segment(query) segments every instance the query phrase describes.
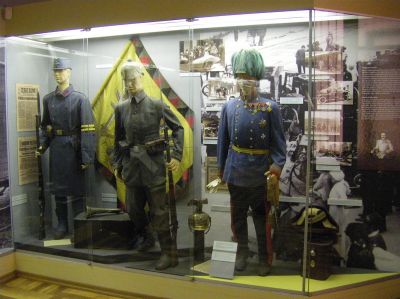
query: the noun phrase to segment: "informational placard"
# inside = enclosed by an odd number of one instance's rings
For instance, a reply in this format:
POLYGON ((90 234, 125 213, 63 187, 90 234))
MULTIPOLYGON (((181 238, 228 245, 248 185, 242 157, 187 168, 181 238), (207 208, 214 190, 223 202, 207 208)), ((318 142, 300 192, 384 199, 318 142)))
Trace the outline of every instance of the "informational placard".
POLYGON ((38 178, 38 172, 37 159, 35 156, 35 152, 37 147, 36 140, 36 136, 31 136, 27 137, 18 137, 18 167, 19 181, 19 185, 22 185, 30 183, 37 182, 38 178))
POLYGON ((362 63, 359 68, 360 80, 359 121, 358 132, 358 165, 360 169, 397 171, 400 170, 400 92, 399 88, 400 80, 400 54, 389 52, 380 54, 375 61, 362 63))
POLYGON ((236 258, 237 247, 237 243, 233 242, 218 241, 214 241, 212 256, 211 260, 210 273, 209 271, 210 276, 221 278, 232 279, 234 275, 234 271, 236 258))
POLYGON ((16 91, 17 113, 17 131, 34 131, 36 126, 36 122, 35 117, 38 112, 38 99, 39 85, 16 83, 16 91))

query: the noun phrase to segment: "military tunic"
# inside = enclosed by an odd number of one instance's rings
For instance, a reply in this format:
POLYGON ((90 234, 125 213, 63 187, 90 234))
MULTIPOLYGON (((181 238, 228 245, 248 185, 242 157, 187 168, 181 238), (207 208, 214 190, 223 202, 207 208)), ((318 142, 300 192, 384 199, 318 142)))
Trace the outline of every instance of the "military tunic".
POLYGON ((84 172, 81 168, 81 164, 91 164, 94 162, 95 148, 95 132, 94 119, 91 107, 90 102, 85 95, 74 90, 72 84, 68 88, 61 93, 57 90, 46 95, 43 99, 43 115, 41 125, 41 144, 44 149, 50 147, 50 155, 49 159, 50 169, 51 192, 59 197, 72 196, 83 196, 85 191, 84 181, 84 172))
POLYGON ((246 107, 244 102, 239 99, 233 99, 226 103, 222 110, 218 135, 217 157, 219 169, 224 172, 223 178, 226 182, 237 186, 250 187, 254 187, 264 185, 264 173, 268 170, 271 163, 272 162, 282 168, 286 159, 286 144, 280 111, 278 105, 273 101, 261 97, 254 105, 246 107), (268 150, 270 154, 263 154, 265 155, 241 153, 234 150, 233 146, 243 149, 256 150, 268 150))
POLYGON ((115 109, 115 138, 114 161, 114 167, 120 171, 124 179, 127 186, 146 186, 151 188, 165 185, 166 181, 166 174, 164 152, 163 146, 159 150, 153 153, 149 154, 146 149, 145 144, 155 140, 160 139, 160 123, 164 116, 166 123, 172 131, 172 138, 174 142, 173 149, 170 156, 180 161, 182 157, 183 139, 183 129, 178 120, 169 107, 164 104, 159 100, 154 100, 147 96, 144 92, 141 92, 130 100, 127 100, 117 105, 115 109), (125 142, 129 149, 124 149, 121 142, 125 142))
POLYGON ((132 98, 117 105, 115 109, 115 137, 114 160, 114 168, 118 170, 124 180, 127 187, 126 194, 126 207, 138 233, 143 234, 149 225, 149 220, 144 210, 145 204, 149 204, 151 221, 154 230, 160 233, 169 232, 169 214, 166 204, 166 170, 163 144, 150 150, 146 146, 149 142, 160 140, 160 123, 163 118, 168 126, 172 130, 173 150, 170 156, 180 161, 182 157, 183 141, 183 128, 169 107, 163 104, 161 100, 153 100, 142 91, 132 98))

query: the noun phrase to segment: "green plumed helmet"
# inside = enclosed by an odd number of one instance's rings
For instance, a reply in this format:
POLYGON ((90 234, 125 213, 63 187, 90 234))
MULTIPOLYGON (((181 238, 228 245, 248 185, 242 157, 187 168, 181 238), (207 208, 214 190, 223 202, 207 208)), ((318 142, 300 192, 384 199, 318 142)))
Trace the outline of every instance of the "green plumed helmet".
POLYGON ((232 55, 231 61, 233 73, 235 78, 239 74, 244 73, 250 76, 254 77, 258 80, 262 79, 264 75, 265 68, 263 58, 261 54, 257 50, 253 49, 242 49, 232 55))

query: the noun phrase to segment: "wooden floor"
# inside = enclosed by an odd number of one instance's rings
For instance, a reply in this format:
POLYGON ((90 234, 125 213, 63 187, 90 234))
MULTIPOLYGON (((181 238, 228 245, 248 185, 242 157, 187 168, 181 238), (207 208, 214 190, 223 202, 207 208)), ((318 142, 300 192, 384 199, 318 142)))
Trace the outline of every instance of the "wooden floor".
POLYGON ((124 298, 139 299, 149 298, 149 297, 125 295, 122 296, 102 293, 98 293, 94 290, 84 288, 67 286, 47 281, 43 281, 35 278, 18 277, 5 282, 0 282, 0 298, 3 299, 66 299, 120 299, 124 298))

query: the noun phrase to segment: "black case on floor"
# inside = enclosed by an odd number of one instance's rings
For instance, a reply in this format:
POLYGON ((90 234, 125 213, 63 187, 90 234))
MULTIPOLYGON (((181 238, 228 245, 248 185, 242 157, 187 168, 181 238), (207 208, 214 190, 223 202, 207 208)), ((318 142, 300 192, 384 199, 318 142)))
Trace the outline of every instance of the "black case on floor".
POLYGON ((92 218, 86 219, 85 211, 76 216, 74 220, 74 248, 117 249, 128 249, 132 245, 132 241, 134 237, 134 226, 127 213, 113 214, 101 214, 90 217, 92 218))
POLYGON ((328 242, 308 242, 308 258, 306 270, 308 278, 319 280, 326 280, 330 276, 332 272, 333 254, 333 242, 326 241, 328 242))

